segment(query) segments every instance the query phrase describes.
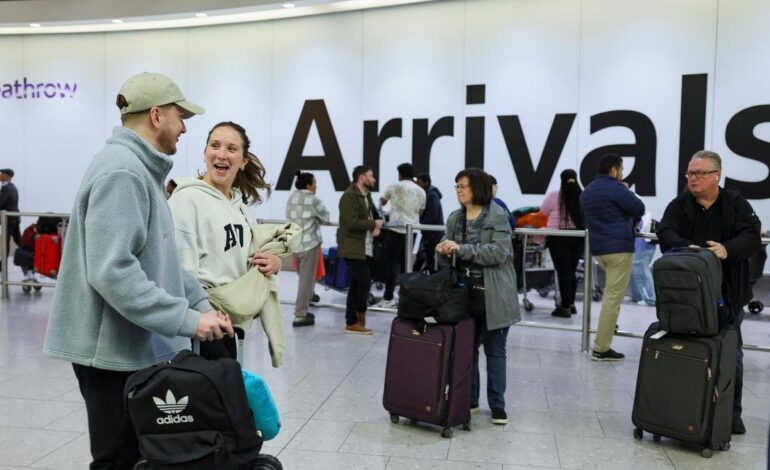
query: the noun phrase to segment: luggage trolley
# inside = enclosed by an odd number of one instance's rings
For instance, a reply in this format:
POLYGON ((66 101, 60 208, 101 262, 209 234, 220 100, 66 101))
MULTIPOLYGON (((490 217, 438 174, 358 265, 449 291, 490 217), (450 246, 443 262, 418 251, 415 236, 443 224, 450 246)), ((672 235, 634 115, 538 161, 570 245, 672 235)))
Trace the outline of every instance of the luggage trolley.
MULTIPOLYGON (((532 311, 534 306, 528 298, 527 273, 537 273, 532 287, 537 290, 538 294, 542 297, 547 297, 551 290, 555 290, 555 301, 558 305, 558 287, 555 272, 549 251, 545 247, 544 243, 534 239, 530 239, 529 234, 525 233, 522 237, 520 250, 522 263, 521 268, 521 273, 523 297, 522 303, 526 311, 532 311)), ((535 236, 539 238, 542 236, 535 236)))
POLYGON ((22 240, 22 246, 18 247, 14 253, 14 264, 20 267, 24 275, 22 290, 26 293, 30 293, 33 288, 37 293, 43 287, 35 276, 36 273, 55 280, 57 277, 63 243, 67 228, 68 219, 50 216, 41 216, 36 223, 26 228, 22 240), (25 241, 28 237, 32 239, 25 241))

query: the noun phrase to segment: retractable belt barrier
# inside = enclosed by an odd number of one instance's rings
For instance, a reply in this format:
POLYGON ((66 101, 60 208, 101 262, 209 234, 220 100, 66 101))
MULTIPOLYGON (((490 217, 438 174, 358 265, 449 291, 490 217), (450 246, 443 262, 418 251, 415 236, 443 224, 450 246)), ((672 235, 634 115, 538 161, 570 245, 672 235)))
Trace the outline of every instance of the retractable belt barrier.
MULTIPOLYGON (((597 330, 590 327, 593 289, 592 271, 593 259, 589 246, 589 230, 567 230, 518 228, 513 231, 514 236, 520 235, 525 238, 533 235, 584 238, 584 262, 586 267, 584 271, 583 304, 583 319, 581 327, 576 327, 538 322, 524 321, 518 322, 513 326, 576 332, 581 333, 581 350, 585 353, 590 352, 590 335, 597 330)), ((405 264, 405 272, 412 272, 413 256, 413 236, 416 231, 446 231, 445 225, 407 224, 385 224, 383 229, 401 228, 406 231, 405 264)), ((0 263, 2 270, 0 283, 2 283, 2 298, 6 300, 9 296, 8 287, 12 285, 27 286, 55 287, 56 283, 8 281, 8 256, 6 244, 0 242, 0 263)), ((5 234, 8 218, 12 216, 29 217, 53 217, 68 219, 70 214, 34 212, 16 212, 0 211, 0 231, 5 234)), ((770 346, 763 346, 744 344, 742 349, 755 351, 770 352, 770 346)), ((615 336, 643 338, 643 333, 616 331, 615 336)), ((345 310, 346 305, 329 303, 317 303, 321 307, 345 310)), ((270 223, 281 224, 289 221, 278 219, 255 219, 259 223, 270 223)), ((658 239, 654 233, 639 233, 636 237, 654 240, 658 239)), ((392 308, 370 307, 369 310, 393 313, 397 310, 392 308)), ((281 300, 281 304, 294 305, 295 301, 281 300)), ((761 242, 765 245, 770 244, 770 238, 763 238, 761 242)), ((323 226, 338 227, 335 223, 323 224, 323 226)))

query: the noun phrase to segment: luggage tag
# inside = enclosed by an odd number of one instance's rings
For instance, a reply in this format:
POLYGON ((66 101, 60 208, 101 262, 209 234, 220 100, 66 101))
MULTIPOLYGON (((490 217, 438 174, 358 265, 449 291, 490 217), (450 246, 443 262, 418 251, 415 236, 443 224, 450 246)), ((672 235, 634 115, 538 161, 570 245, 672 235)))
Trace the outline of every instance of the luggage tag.
POLYGON ((664 330, 660 330, 660 331, 651 336, 650 335, 650 339, 657 340, 663 338, 667 333, 668 335, 668 331, 664 330))
POLYGON ((425 323, 430 324, 437 324, 437 323, 436 319, 432 316, 427 316, 429 317, 424 317, 424 319, 425 323))

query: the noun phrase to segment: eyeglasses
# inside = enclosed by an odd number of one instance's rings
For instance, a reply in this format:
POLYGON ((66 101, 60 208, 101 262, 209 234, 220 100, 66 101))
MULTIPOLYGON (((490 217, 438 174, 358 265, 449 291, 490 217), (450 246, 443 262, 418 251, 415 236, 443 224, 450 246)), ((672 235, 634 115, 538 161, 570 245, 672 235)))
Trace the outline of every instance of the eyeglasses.
POLYGON ((466 184, 458 184, 454 185, 455 190, 462 190, 466 189, 470 187, 470 185, 466 184))
POLYGON ((716 170, 704 171, 701 170, 697 171, 687 171, 684 175, 686 179, 692 178, 699 179, 705 176, 711 174, 716 173, 720 170, 716 170))

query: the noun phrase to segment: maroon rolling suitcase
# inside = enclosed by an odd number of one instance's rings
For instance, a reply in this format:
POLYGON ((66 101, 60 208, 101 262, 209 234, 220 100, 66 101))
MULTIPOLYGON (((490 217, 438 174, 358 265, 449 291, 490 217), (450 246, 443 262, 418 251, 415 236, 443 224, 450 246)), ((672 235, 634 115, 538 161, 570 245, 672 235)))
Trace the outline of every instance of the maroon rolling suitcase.
POLYGON ((470 430, 470 395, 472 376, 475 325, 473 320, 468 318, 455 324, 429 324, 397 317, 393 320, 387 357, 383 402, 384 408, 390 412, 393 424, 402 417, 443 427, 442 436, 447 438, 453 435, 454 426, 463 425, 465 430, 470 430))

